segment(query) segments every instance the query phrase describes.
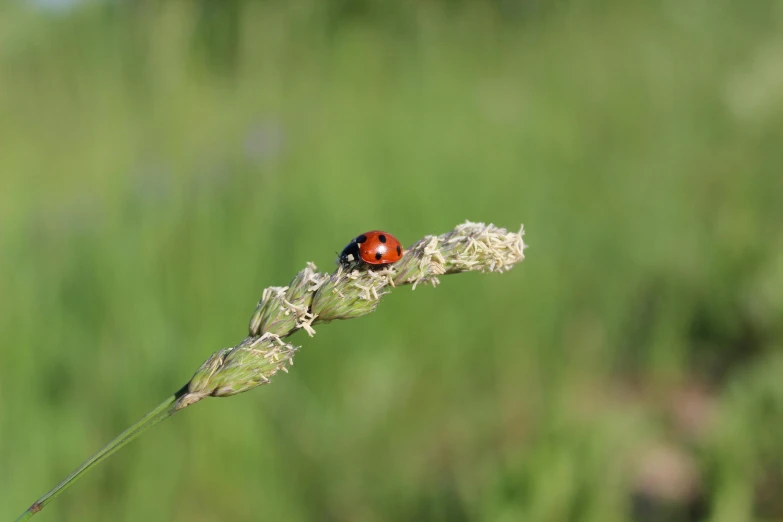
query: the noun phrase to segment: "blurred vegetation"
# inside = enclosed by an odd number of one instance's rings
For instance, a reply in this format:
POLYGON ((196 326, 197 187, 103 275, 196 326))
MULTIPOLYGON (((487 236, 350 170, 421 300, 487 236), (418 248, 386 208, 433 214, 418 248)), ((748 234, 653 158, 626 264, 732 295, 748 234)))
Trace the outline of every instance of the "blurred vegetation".
POLYGON ((783 8, 779 1, 667 0, 660 2, 379 2, 92 2, 49 11, 20 2, 0 2, 0 475, 0 520, 11 520, 94 451, 184 383, 211 352, 243 339, 248 319, 264 286, 285 284, 310 259, 326 270, 349 238, 367 229, 385 228, 408 244, 468 219, 527 229, 528 260, 507 274, 447 277, 439 288, 398 289, 368 318, 320 327, 316 338, 294 337, 303 346, 292 372, 249 394, 204 402, 162 424, 102 465, 38 516, 46 520, 527 521, 783 520, 783 87, 783 8))

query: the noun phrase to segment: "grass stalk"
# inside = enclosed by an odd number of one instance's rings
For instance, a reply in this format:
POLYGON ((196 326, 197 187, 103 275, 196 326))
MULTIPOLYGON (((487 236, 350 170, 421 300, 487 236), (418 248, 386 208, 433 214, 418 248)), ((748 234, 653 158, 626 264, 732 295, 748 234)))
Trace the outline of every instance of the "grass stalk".
POLYGON ((184 386, 180 391, 169 397, 139 420, 124 431, 84 462, 56 486, 33 503, 15 522, 19 522, 27 520, 42 509, 83 475, 102 461, 135 439, 147 430, 176 412, 176 402, 184 393, 186 388, 184 386))
POLYGON ((248 337, 236 346, 217 351, 204 362, 187 384, 93 455, 55 487, 36 501, 16 521, 28 520, 88 471, 151 427, 182 409, 207 397, 226 397, 247 391, 267 383, 280 371, 288 372, 298 348, 282 340, 299 330, 304 330, 312 337, 315 333, 314 326, 334 320, 356 318, 374 311, 382 296, 396 286, 425 284, 438 285, 438 276, 471 271, 502 273, 524 259, 523 229, 516 233, 490 225, 467 222, 440 236, 427 236, 408 248, 401 259, 392 265, 377 269, 361 266, 339 267, 331 274, 318 272, 314 264, 310 263, 285 287, 266 288, 250 321, 248 337))

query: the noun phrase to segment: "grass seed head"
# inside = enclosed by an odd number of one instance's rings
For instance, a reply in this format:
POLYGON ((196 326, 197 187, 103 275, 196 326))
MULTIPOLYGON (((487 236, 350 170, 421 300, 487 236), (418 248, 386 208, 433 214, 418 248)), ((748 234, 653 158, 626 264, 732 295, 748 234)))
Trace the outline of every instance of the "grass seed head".
POLYGON ((305 269, 299 272, 293 279, 287 287, 270 287, 265 290, 250 321, 249 330, 249 336, 258 336, 264 333, 271 333, 285 338, 299 328, 304 328, 311 336, 315 333, 311 326, 313 319, 310 308, 313 293, 319 289, 329 277, 327 274, 319 273, 313 263, 308 263, 305 269))
POLYGON ((426 236, 406 250, 402 258, 392 265, 381 267, 354 266, 347 268, 340 266, 331 274, 317 272, 315 265, 310 263, 285 287, 266 288, 250 322, 249 337, 235 347, 221 350, 212 355, 199 369, 189 383, 187 393, 178 401, 178 410, 207 396, 222 397, 237 394, 269 382, 275 374, 291 365, 297 348, 281 340, 302 328, 311 336, 315 333, 313 325, 340 319, 351 319, 371 313, 376 309, 382 296, 395 286, 439 283, 438 276, 470 271, 489 272, 503 272, 524 259, 524 229, 514 233, 490 224, 466 222, 448 233, 438 236, 426 236))
POLYGON ((438 284, 437 276, 470 271, 489 272, 503 272, 524 259, 524 253, 523 228, 517 233, 482 223, 473 223, 469 221, 440 236, 427 236, 410 247, 400 261, 394 265, 398 273, 394 280, 395 285, 413 284, 415 286, 422 283, 438 284))
POLYGON ((388 282, 385 278, 379 278, 372 269, 364 270, 346 270, 340 266, 315 294, 312 303, 312 313, 317 317, 316 322, 326 322, 338 319, 349 319, 359 317, 374 311, 388 282))
POLYGON ((263 384, 267 384, 276 373, 282 370, 287 372, 287 367, 293 364, 293 356, 298 348, 283 341, 279 336, 267 333, 259 337, 250 337, 235 347, 223 349, 212 355, 198 370, 188 385, 188 391, 180 400, 179 409, 208 396, 225 397, 244 392, 263 384))

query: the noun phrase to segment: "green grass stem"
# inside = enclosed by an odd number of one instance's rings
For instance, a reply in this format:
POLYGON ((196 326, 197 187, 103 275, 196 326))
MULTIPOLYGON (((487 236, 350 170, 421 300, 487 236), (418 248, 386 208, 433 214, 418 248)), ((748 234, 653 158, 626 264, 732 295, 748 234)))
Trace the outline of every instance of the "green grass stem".
POLYGON ((27 520, 37 513, 75 482, 88 471, 118 450, 161 421, 167 418, 177 411, 175 406, 177 399, 185 392, 185 388, 168 398, 98 451, 78 467, 61 482, 31 505, 15 522, 21 522, 27 520))
POLYGON ((36 501, 16 521, 26 521, 93 467, 151 427, 178 411, 207 397, 226 397, 247 391, 269 382, 280 371, 288 372, 298 348, 281 340, 302 329, 311 336, 315 334, 314 324, 359 317, 375 310, 382 296, 395 286, 425 284, 438 285, 438 276, 471 271, 502 273, 524 259, 523 227, 516 233, 490 225, 467 222, 440 236, 427 236, 407 249, 400 261, 380 269, 359 265, 347 267, 340 266, 331 274, 317 272, 314 264, 310 263, 298 273, 287 287, 270 287, 266 289, 250 321, 249 336, 235 347, 220 349, 207 359, 183 388, 162 403, 87 460, 54 488, 36 501))

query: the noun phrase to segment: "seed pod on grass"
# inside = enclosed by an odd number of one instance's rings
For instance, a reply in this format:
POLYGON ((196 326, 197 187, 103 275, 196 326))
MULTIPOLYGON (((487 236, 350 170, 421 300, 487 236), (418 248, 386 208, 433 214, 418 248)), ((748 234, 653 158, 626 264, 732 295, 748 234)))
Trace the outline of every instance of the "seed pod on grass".
POLYGON ((247 391, 260 385, 269 383, 271 378, 280 370, 287 372, 287 366, 293 365, 293 355, 298 348, 282 341, 279 336, 268 333, 260 337, 250 337, 235 347, 223 349, 213 354, 198 370, 189 383, 187 393, 177 402, 177 409, 181 409, 208 396, 219 397, 226 397, 247 391))
POLYGON ((310 326, 314 318, 310 310, 313 293, 325 283, 329 276, 316 271, 316 266, 312 263, 308 263, 305 269, 299 272, 287 287, 270 287, 265 290, 250 321, 249 330, 250 336, 257 336, 268 332, 285 338, 299 328, 304 328, 311 336, 315 333, 310 326))
POLYGON ((416 285, 429 282, 436 286, 439 282, 436 276, 470 271, 491 272, 503 272, 524 259, 524 228, 515 233, 490 225, 467 222, 440 236, 427 236, 410 247, 400 261, 394 265, 397 274, 394 278, 394 284, 399 285, 411 284, 416 285))

